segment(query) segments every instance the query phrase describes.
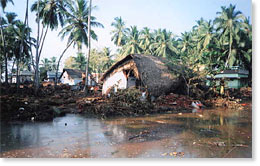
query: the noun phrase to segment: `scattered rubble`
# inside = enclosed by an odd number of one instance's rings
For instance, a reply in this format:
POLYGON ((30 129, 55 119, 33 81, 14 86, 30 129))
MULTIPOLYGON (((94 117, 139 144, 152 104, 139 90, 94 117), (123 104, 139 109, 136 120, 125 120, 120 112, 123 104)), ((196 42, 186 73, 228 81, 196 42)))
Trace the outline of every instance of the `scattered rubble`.
POLYGON ((48 85, 40 87, 39 92, 35 97, 32 85, 23 86, 23 87, 19 89, 19 92, 16 92, 16 88, 14 84, 9 87, 2 86, 1 89, 0 103, 1 105, 1 121, 19 120, 24 121, 47 121, 51 120, 55 117, 65 115, 65 113, 70 112, 69 108, 76 108, 76 101, 80 96, 80 92, 76 92, 72 91, 68 85, 59 85, 55 90, 54 86, 48 86, 48 85))
POLYGON ((1 86, 1 94, 0 98, 1 110, 1 120, 7 121, 11 120, 40 121, 46 121, 51 120, 55 117, 64 115, 67 113, 83 113, 92 114, 99 117, 104 118, 119 116, 132 116, 147 115, 157 113, 183 113, 192 112, 193 107, 191 103, 195 101, 200 101, 204 107, 225 107, 231 109, 243 109, 246 104, 242 102, 245 100, 250 100, 252 95, 252 88, 241 88, 241 90, 231 90, 227 92, 228 96, 226 97, 217 97, 205 99, 192 98, 188 96, 171 93, 167 95, 162 95, 152 101, 152 97, 146 94, 138 89, 134 88, 119 90, 115 93, 112 93, 107 96, 101 96, 101 93, 95 92, 88 97, 84 97, 84 93, 76 88, 68 85, 58 85, 55 89, 53 85, 51 85, 44 83, 39 90, 39 94, 35 97, 32 85, 23 85, 17 93, 15 85, 11 85, 10 87, 1 86))

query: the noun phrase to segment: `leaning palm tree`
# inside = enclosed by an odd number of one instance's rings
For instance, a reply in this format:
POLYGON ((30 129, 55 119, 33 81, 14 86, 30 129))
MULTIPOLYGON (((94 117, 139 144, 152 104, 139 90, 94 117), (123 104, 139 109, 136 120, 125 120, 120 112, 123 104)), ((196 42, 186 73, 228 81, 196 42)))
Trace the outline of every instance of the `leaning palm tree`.
POLYGON ((37 93, 39 86, 39 75, 38 71, 40 58, 46 36, 49 28, 52 30, 58 27, 59 23, 62 27, 64 23, 64 13, 66 12, 65 5, 68 2, 65 0, 38 0, 31 6, 31 11, 35 11, 37 16, 36 20, 37 24, 37 38, 36 51, 35 72, 35 89, 36 93, 37 93), (39 31, 39 29, 40 31, 40 21, 41 19, 42 29, 41 36, 39 31), (45 31, 44 33, 44 29, 45 27, 45 31))
MULTIPOLYGON (((68 9, 66 13, 65 12, 66 16, 65 24, 64 28, 60 31, 59 35, 60 35, 62 40, 67 36, 68 36, 68 40, 66 48, 64 50, 60 56, 57 64, 56 73, 56 77, 55 81, 57 78, 59 67, 60 62, 63 56, 69 47, 73 44, 73 46, 77 46, 78 50, 81 50, 83 45, 88 46, 88 21, 89 9, 87 6, 87 2, 84 0, 77 0, 75 1, 68 1, 67 7, 68 9)), ((92 27, 102 27, 103 29, 103 25, 101 23, 97 22, 95 17, 91 15, 90 23, 92 27)), ((91 29, 90 35, 92 39, 97 40, 97 36, 95 32, 91 29)), ((57 81, 54 83, 57 84, 57 81)))
POLYGON ((59 25, 63 26, 64 24, 64 19, 65 15, 64 14, 66 10, 64 6, 65 6, 67 1, 65 0, 37 0, 31 7, 31 11, 37 12, 39 9, 39 17, 41 21, 42 27, 42 29, 39 44, 40 48, 39 49, 39 56, 40 56, 42 51, 45 39, 48 32, 49 28, 52 30, 57 29, 59 25), (39 3, 39 8, 38 6, 39 3))
POLYGON ((230 4, 231 5, 227 8, 223 6, 221 8, 222 11, 216 13, 219 15, 214 21, 215 24, 217 28, 217 31, 220 32, 220 37, 227 39, 229 44, 228 55, 226 60, 225 67, 229 66, 233 66, 232 65, 230 62, 230 61, 234 55, 232 52, 232 48, 233 42, 236 37, 240 27, 241 21, 244 17, 240 11, 236 11, 235 8, 237 6, 234 6, 230 4))
POLYGON ((128 30, 129 29, 125 27, 125 23, 122 19, 121 17, 117 17, 113 20, 115 20, 115 22, 112 22, 111 27, 112 25, 115 29, 111 31, 112 36, 111 41, 114 41, 114 44, 117 46, 121 46, 125 45, 126 41, 126 34, 128 30))

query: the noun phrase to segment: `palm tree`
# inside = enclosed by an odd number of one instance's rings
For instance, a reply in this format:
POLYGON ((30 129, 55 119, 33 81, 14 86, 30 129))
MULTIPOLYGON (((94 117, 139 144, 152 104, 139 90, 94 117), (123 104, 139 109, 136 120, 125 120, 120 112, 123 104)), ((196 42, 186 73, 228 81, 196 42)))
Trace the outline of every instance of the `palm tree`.
POLYGON ((64 7, 67 2, 67 0, 38 0, 31 6, 31 11, 35 11, 37 16, 36 20, 37 22, 37 37, 36 52, 35 73, 36 71, 35 78, 35 90, 37 93, 39 86, 39 76, 38 71, 40 58, 41 54, 44 44, 45 40, 49 27, 50 27, 52 31, 54 29, 58 27, 60 23, 62 27, 64 23, 64 13, 66 12, 65 7, 64 7), (40 35, 40 31, 39 33, 40 27, 40 19, 41 21, 42 27, 41 38, 40 35), (44 34, 44 28, 46 28, 46 29, 44 34))
POLYGON ((10 58, 10 54, 7 52, 13 49, 11 48, 13 47, 11 39, 13 35, 13 31, 11 30, 13 27, 17 22, 16 17, 18 16, 14 13, 10 12, 11 13, 5 13, 5 15, 6 19, 2 17, 0 17, 1 23, 1 33, 2 39, 1 37, 4 58, 5 64, 5 83, 8 84, 8 55, 10 58), (7 40, 11 41, 9 42, 11 43, 7 44, 7 40), (10 33, 6 36, 4 35, 8 33, 10 33), (11 47, 9 47, 11 44, 11 47), (9 48, 8 50, 8 46, 9 48))
POLYGON ((140 46, 142 49, 144 54, 151 54, 150 45, 152 44, 153 40, 152 34, 150 33, 150 29, 148 27, 144 27, 142 31, 139 33, 141 34, 140 39, 140 46))
POLYGON ((234 39, 235 38, 237 37, 237 33, 240 27, 241 21, 241 19, 244 19, 244 17, 240 11, 235 11, 235 7, 237 7, 230 4, 231 5, 227 8, 223 6, 221 7, 222 11, 217 13, 219 16, 214 21, 217 27, 217 31, 220 32, 220 37, 227 39, 229 44, 228 56, 226 60, 225 67, 229 66, 233 66, 232 65, 229 61, 233 58, 230 56, 234 56, 234 53, 232 53, 232 47, 234 39))
POLYGON ((78 53, 76 57, 74 57, 75 63, 74 65, 73 63, 73 68, 79 69, 80 70, 84 70, 86 67, 86 58, 83 53, 78 53))
POLYGON ((166 29, 161 30, 160 28, 158 31, 155 31, 155 40, 153 44, 151 45, 151 49, 154 50, 154 54, 158 56, 164 57, 168 57, 169 58, 177 54, 177 50, 174 45, 173 42, 173 34, 171 32, 167 32, 166 29))
POLYGON ((115 29, 111 31, 112 36, 111 41, 114 41, 114 44, 117 46, 123 46, 126 42, 126 34, 128 30, 125 26, 125 22, 123 21, 121 17, 117 17, 113 20, 115 20, 115 22, 112 22, 111 27, 112 25, 115 29))
POLYGON ((105 58, 105 60, 104 65, 102 71, 103 69, 103 72, 110 68, 112 66, 113 62, 113 60, 111 58, 111 49, 110 51, 109 47, 104 47, 102 51, 102 53, 105 58))
MULTIPOLYGON (((57 64, 56 73, 56 79, 57 81, 57 76, 61 59, 65 53, 68 48, 72 45, 77 46, 78 50, 82 50, 82 44, 83 44, 88 47, 88 23, 87 25, 88 19, 89 9, 87 6, 87 2, 84 0, 78 0, 74 1, 68 1, 67 6, 68 9, 66 13, 65 27, 61 30, 59 34, 61 37, 61 39, 64 39, 66 35, 68 38, 67 46, 60 56, 57 64)), ((101 23, 97 22, 95 17, 91 15, 90 24, 91 26, 96 27, 102 27, 103 29, 103 25, 101 23)), ((91 30, 90 35, 92 39, 97 40, 97 36, 93 30, 91 30)))
MULTIPOLYGON (((5 61, 5 83, 8 84, 8 76, 7 65, 6 52, 5 37, 5 36, 3 28, 4 20, 0 15, 0 24, 1 36, 3 37, 1 37, 3 49, 3 54, 5 58, 4 57, 5 61)), ((13 4, 14 4, 12 0, 1 0, 0 3, 1 7, 3 11, 4 14, 6 12, 4 11, 7 5, 8 2, 9 4, 9 2, 13 4)), ((2 69, 2 63, 0 66, 0 69, 2 69)), ((0 74, 2 74, 1 72, 0 74)))
POLYGON ((47 71, 49 71, 51 67, 51 63, 49 59, 47 58, 45 58, 41 60, 43 68, 47 71))
POLYGON ((122 55, 125 56, 129 55, 130 54, 140 54, 142 52, 142 48, 138 45, 140 45, 139 42, 139 34, 140 34, 136 26, 131 26, 129 31, 128 32, 127 37, 127 41, 125 45, 123 46, 122 51, 122 55))
POLYGON ((50 67, 52 71, 56 71, 56 65, 57 67, 56 60, 58 58, 54 57, 51 57, 50 60, 50 64, 51 66, 50 67))
MULTIPOLYGON (((41 54, 46 36, 49 28, 52 30, 57 29, 57 28, 60 24, 62 28, 64 24, 64 19, 66 10, 64 6, 66 5, 67 1, 68 0, 40 0, 39 3, 39 16, 42 22, 41 22, 43 26, 40 39, 40 46, 39 55, 41 55, 41 54), (45 31, 44 33, 44 28, 46 28, 45 31)), ((32 11, 37 12, 37 7, 38 3, 37 1, 32 5, 31 10, 32 11)))
POLYGON ((20 21, 17 21, 17 22, 14 29, 13 27, 13 29, 15 33, 14 49, 14 53, 16 57, 17 69, 17 78, 16 76, 17 84, 17 88, 19 88, 20 80, 19 75, 20 71, 19 67, 20 63, 20 61, 24 61, 24 59, 28 59, 31 57, 30 52, 30 48, 32 44, 36 41, 27 34, 30 34, 31 30, 29 27, 20 21))
POLYGON ((0 3, 1 6, 3 11, 4 11, 4 10, 7 5, 8 2, 9 4, 9 2, 13 4, 14 4, 13 1, 14 0, 1 0, 0 3))

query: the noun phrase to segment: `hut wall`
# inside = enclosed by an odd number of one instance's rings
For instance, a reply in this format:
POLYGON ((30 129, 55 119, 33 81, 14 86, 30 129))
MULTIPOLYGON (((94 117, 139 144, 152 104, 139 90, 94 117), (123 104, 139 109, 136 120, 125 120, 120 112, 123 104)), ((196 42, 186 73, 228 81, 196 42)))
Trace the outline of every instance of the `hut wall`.
POLYGON ((126 89, 127 85, 127 79, 124 73, 122 72, 124 71, 119 71, 115 73, 114 73, 105 79, 103 85, 102 90, 102 94, 107 94, 109 89, 110 89, 114 86, 117 86, 119 90, 120 89, 126 89))
POLYGON ((67 72, 64 72, 60 80, 62 84, 63 83, 64 84, 75 85, 82 81, 82 79, 80 78, 76 78, 72 79, 68 74, 67 72))

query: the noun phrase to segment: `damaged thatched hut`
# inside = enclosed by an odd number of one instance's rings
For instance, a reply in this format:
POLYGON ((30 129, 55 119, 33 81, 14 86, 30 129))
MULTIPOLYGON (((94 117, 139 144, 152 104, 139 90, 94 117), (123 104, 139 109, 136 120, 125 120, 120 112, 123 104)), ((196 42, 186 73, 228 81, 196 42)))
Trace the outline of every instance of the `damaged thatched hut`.
POLYGON ((115 64, 102 76, 101 80, 103 83, 102 94, 108 94, 112 88, 124 89, 134 87, 140 88, 142 87, 146 89, 151 96, 157 97, 163 94, 167 94, 171 92, 180 92, 185 93, 187 87, 184 80, 178 74, 174 74, 169 69, 166 64, 166 60, 165 59, 149 55, 133 54, 127 56, 115 64))

